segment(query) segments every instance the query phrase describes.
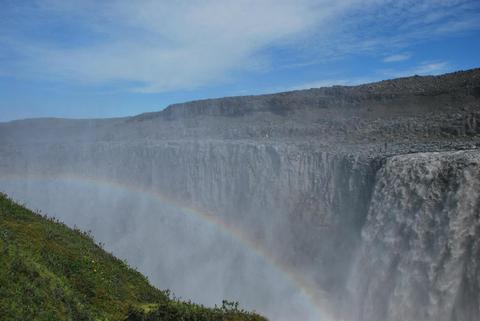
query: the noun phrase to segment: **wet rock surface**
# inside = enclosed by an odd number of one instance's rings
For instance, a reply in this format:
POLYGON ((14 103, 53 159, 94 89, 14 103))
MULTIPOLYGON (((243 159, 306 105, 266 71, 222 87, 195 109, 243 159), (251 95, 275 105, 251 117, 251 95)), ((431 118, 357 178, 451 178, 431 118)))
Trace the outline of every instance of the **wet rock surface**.
POLYGON ((480 248, 480 150, 469 151, 434 153, 421 153, 397 156, 388 159, 378 173, 367 219, 362 232, 362 245, 351 275, 350 292, 353 302, 349 307, 352 311, 350 320, 439 320, 477 320, 480 313, 480 272, 479 268, 480 248))
POLYGON ((302 277, 307 286, 318 292, 318 304, 333 315, 346 320, 430 320, 473 321, 479 314, 479 225, 480 69, 434 77, 411 77, 352 87, 332 87, 260 96, 222 98, 173 105, 160 112, 124 118, 97 120, 33 119, 0 124, 0 176, 17 175, 36 175, 57 176, 74 174, 117 181, 160 192, 181 203, 213 213, 223 221, 243 231, 251 240, 302 277))

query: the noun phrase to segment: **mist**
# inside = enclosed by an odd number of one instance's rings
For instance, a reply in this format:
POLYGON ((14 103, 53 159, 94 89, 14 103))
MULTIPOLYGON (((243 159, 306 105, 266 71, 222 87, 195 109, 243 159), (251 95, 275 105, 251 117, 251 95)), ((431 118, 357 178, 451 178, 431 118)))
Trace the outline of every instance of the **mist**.
POLYGON ((155 286, 172 291, 178 297, 212 306, 224 300, 238 301, 243 308, 257 311, 274 321, 477 321, 480 314, 480 112, 480 68, 434 77, 411 77, 352 87, 332 87, 268 95, 206 100, 174 105, 160 112, 115 119, 93 120, 40 119, 0 123, 0 190, 29 207, 55 217, 72 227, 91 232, 96 241, 147 276, 155 286))
POLYGON ((249 244, 235 238, 231 233, 193 213, 157 199, 145 193, 136 192, 124 187, 60 177, 52 179, 25 176, 0 180, 1 190, 15 200, 36 211, 56 218, 68 225, 88 232, 106 249, 148 277, 155 286, 172 291, 177 298, 194 301, 208 306, 221 305, 222 300, 239 301, 242 308, 254 310, 267 316, 272 320, 326 320, 308 296, 281 267, 274 266, 260 250, 249 248, 249 244))

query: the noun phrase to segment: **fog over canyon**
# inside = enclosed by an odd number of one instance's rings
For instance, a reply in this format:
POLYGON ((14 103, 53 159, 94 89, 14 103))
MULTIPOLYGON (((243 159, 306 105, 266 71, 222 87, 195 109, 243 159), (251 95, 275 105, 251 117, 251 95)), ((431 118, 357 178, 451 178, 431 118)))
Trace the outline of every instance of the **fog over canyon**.
POLYGON ((149 277, 155 286, 172 290, 177 296, 212 306, 225 299, 239 301, 242 307, 256 310, 274 321, 300 320, 305 321, 477 321, 480 314, 480 69, 433 77, 410 77, 351 87, 338 86, 267 95, 235 97, 197 101, 169 106, 164 111, 123 118, 74 120, 62 119, 32 119, 0 123, 0 190, 30 207, 58 218, 68 225, 91 231, 95 239, 107 249, 149 277))

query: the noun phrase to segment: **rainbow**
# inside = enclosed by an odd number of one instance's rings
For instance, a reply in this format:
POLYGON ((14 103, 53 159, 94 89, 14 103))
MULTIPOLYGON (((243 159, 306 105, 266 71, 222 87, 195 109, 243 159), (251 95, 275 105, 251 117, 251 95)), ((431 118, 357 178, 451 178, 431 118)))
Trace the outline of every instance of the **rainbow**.
POLYGON ((252 241, 243 231, 227 223, 217 216, 207 211, 201 210, 182 203, 175 199, 155 190, 149 189, 133 184, 110 179, 78 175, 69 173, 67 174, 54 175, 32 174, 28 173, 26 176, 22 175, 9 174, 0 176, 0 180, 20 180, 24 181, 35 180, 49 180, 69 182, 77 182, 91 184, 100 186, 117 188, 126 190, 131 193, 135 193, 147 197, 156 202, 167 205, 179 210, 183 213, 193 216, 197 218, 228 235, 238 242, 248 250, 252 252, 278 271, 298 292, 306 298, 309 304, 317 313, 323 321, 335 319, 326 307, 318 291, 311 287, 306 279, 293 271, 290 267, 283 263, 271 254, 257 242, 252 241))

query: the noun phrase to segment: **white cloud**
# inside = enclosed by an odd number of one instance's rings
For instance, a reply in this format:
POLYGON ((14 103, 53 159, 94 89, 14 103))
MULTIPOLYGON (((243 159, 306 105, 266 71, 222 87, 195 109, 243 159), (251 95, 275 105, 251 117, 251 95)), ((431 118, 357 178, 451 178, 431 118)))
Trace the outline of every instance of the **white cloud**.
POLYGON ((26 59, 21 62, 21 67, 35 73, 65 77, 89 83, 116 81, 135 82, 134 90, 146 92, 155 92, 196 87, 224 80, 236 71, 260 68, 269 62, 258 52, 266 47, 286 40, 293 35, 303 32, 314 24, 316 15, 310 10, 310 1, 292 1, 258 0, 224 1, 211 0, 207 1, 143 1, 141 6, 138 2, 124 1, 111 2, 107 5, 95 6, 90 2, 62 1, 41 2, 44 13, 74 17, 92 33, 103 36, 104 41, 94 42, 79 47, 67 48, 37 41, 33 39, 26 43, 11 41, 26 59))
MULTIPOLYGON (((354 53, 370 53, 375 56, 386 48, 399 51, 412 41, 446 33, 479 28, 478 5, 475 1, 445 0, 397 0, 364 0, 204 0, 156 1, 152 0, 134 1, 121 0, 113 1, 38 0, 36 6, 18 5, 20 10, 3 10, 5 14, 0 13, 0 45, 13 53, 14 59, 0 59, 2 72, 29 77, 41 77, 73 80, 89 84, 121 82, 131 90, 143 92, 158 92, 201 87, 227 81, 240 73, 266 70, 283 66, 311 62, 316 63, 354 53), (86 34, 88 39, 75 39, 61 39, 62 31, 54 30, 52 39, 34 36, 22 32, 26 25, 40 30, 58 20, 65 21, 86 34), (276 54, 276 49, 281 49, 283 55, 276 54)), ((385 63, 409 59, 405 53, 384 58, 385 63)))
POLYGON ((417 67, 413 69, 411 73, 419 75, 437 75, 442 73, 447 72, 449 66, 448 62, 442 62, 444 61, 440 62, 430 62, 424 63, 417 67))
POLYGON ((388 56, 384 58, 383 59, 382 61, 386 63, 397 62, 404 61, 410 59, 411 55, 409 54, 396 54, 394 55, 388 56))
POLYGON ((406 77, 416 75, 426 76, 427 75, 436 75, 444 73, 451 71, 451 65, 446 61, 426 61, 407 69, 401 70, 387 69, 380 71, 380 74, 384 75, 384 77, 394 78, 401 77, 406 77))
POLYGON ((379 80, 375 78, 353 78, 351 79, 326 79, 315 81, 304 83, 289 87, 283 89, 282 91, 299 90, 315 88, 327 87, 336 86, 351 86, 368 83, 379 80))
POLYGON ((451 65, 446 61, 431 61, 429 62, 423 62, 415 66, 403 70, 391 69, 386 69, 380 70, 370 77, 366 78, 360 78, 356 77, 348 79, 326 79, 304 83, 289 87, 275 90, 276 91, 283 91, 298 90, 333 86, 337 85, 348 86, 352 86, 370 83, 382 80, 388 78, 409 77, 415 75, 420 75, 424 76, 429 75, 437 75, 451 71, 451 65))

